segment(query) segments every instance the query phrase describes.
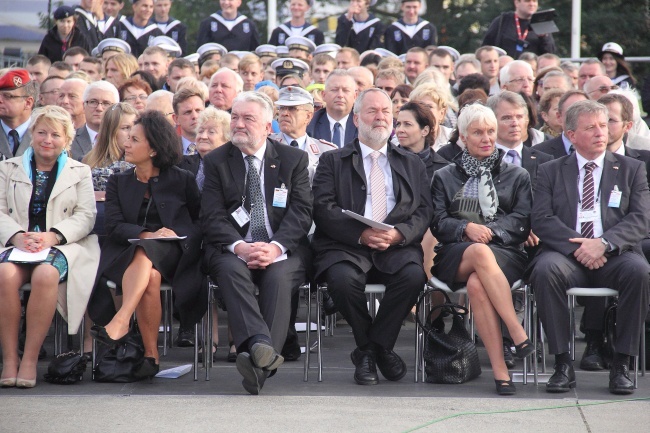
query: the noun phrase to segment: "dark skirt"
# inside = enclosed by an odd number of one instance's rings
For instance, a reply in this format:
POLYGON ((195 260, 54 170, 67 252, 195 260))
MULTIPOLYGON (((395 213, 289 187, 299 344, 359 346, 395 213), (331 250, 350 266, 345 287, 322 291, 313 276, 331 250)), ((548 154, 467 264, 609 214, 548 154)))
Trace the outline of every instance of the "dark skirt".
MULTIPOLYGON (((454 281, 465 250, 474 243, 472 242, 461 242, 442 246, 437 250, 434 259, 434 264, 431 270, 432 274, 445 283, 454 291, 464 287, 466 282, 458 282, 454 281)), ((503 247, 495 244, 488 244, 494 255, 498 264, 511 286, 513 283, 522 278, 525 269, 527 264, 527 256, 525 252, 515 250, 512 248, 503 247)))
POLYGON ((151 239, 137 245, 133 244, 126 250, 112 263, 107 267, 102 276, 116 283, 117 287, 116 294, 121 295, 121 286, 124 273, 132 261, 137 247, 142 247, 152 263, 154 268, 159 271, 164 281, 169 282, 173 280, 176 269, 182 255, 182 252, 178 241, 163 241, 151 239))

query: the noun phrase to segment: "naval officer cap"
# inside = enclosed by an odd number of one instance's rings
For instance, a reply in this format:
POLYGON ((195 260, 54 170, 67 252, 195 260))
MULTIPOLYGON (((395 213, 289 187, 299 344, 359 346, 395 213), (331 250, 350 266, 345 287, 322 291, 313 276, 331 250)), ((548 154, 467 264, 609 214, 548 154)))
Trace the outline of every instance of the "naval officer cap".
POLYGON ((313 105, 314 103, 313 96, 307 91, 299 87, 293 86, 288 86, 279 90, 279 97, 275 104, 280 107, 287 106, 296 106, 309 104, 313 105))
POLYGON ((303 36, 292 36, 286 39, 285 44, 289 50, 301 50, 306 52, 310 54, 314 53, 316 46, 314 42, 307 38, 303 36))
POLYGON ((460 58, 460 55, 459 51, 452 47, 448 46, 438 46, 437 48, 445 51, 449 53, 451 56, 454 62, 459 60, 458 59, 460 58))
POLYGON ((182 54, 182 50, 178 43, 170 37, 166 36, 156 36, 150 40, 148 46, 157 46, 161 48, 167 52, 168 56, 173 57, 178 57, 182 54))
POLYGON ((398 56, 394 53, 384 48, 375 48, 374 51, 383 58, 398 58, 398 56))
POLYGON ((96 48, 96 56, 101 56, 104 52, 109 51, 117 51, 115 52, 130 54, 131 52, 131 48, 129 44, 123 40, 118 38, 108 38, 101 41, 96 48))
POLYGON ((259 57, 277 57, 276 48, 274 45, 266 44, 265 44, 258 46, 255 50, 255 54, 259 57))
POLYGON ((219 53, 223 57, 228 52, 226 48, 222 45, 217 43, 211 43, 207 43, 202 45, 196 50, 199 55, 201 60, 202 59, 209 56, 213 54, 219 53))
POLYGON ((276 47, 276 53, 278 57, 288 57, 289 51, 288 47, 285 45, 281 45, 276 47))
POLYGON ((185 59, 195 64, 198 64, 199 56, 199 54, 197 53, 193 53, 183 57, 185 58, 185 59))
POLYGON ((281 77, 290 74, 296 74, 301 77, 303 77, 305 71, 309 71, 309 67, 307 63, 301 60, 293 58, 281 58, 283 59, 278 59, 272 62, 271 66, 276 72, 276 76, 281 77))
POLYGON ((325 43, 327 44, 322 44, 316 47, 314 51, 313 52, 314 55, 321 54, 328 54, 332 56, 333 57, 335 57, 338 52, 341 48, 341 46, 337 44, 331 43, 325 43))

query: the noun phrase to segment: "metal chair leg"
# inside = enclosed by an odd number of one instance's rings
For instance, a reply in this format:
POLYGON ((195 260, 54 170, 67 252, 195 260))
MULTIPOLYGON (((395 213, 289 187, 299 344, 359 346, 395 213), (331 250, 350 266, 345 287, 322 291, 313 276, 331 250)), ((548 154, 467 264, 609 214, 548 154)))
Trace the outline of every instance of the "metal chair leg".
POLYGON ((322 382, 322 336, 321 325, 322 303, 323 301, 322 296, 321 287, 319 284, 317 287, 317 294, 316 305, 317 309, 316 313, 317 331, 316 331, 318 347, 317 348, 318 374, 318 382, 322 382))
POLYGON ((306 383, 308 381, 308 377, 310 365, 311 332, 311 286, 307 284, 306 302, 307 300, 307 315, 306 319, 305 340, 305 348, 304 371, 304 375, 303 379, 306 383))

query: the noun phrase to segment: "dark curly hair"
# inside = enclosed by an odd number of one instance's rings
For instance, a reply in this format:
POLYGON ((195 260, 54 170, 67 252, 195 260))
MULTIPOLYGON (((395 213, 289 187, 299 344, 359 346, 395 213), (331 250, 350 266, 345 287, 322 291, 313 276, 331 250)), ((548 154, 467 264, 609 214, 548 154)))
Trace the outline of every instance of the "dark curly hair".
POLYGON ((156 153, 152 158, 153 165, 161 170, 165 170, 179 163, 181 159, 181 148, 180 139, 172 125, 167 120, 161 112, 154 110, 147 110, 141 114, 139 118, 134 123, 134 125, 141 125, 143 129, 145 137, 150 146, 156 153))

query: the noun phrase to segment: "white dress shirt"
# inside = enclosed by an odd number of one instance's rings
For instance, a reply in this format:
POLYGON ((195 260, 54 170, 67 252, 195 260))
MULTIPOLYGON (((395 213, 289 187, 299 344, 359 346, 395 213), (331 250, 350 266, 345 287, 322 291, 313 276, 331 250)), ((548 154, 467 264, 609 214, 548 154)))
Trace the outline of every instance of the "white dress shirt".
MULTIPOLYGON (((396 203, 393 187, 393 181, 391 168, 387 156, 387 144, 378 150, 382 155, 378 159, 378 164, 384 174, 386 197, 387 201, 386 206, 386 215, 390 214, 396 203)), ((365 192, 367 193, 364 217, 371 219, 373 218, 372 207, 372 201, 370 187, 370 175, 372 164, 372 159, 370 156, 374 151, 373 149, 359 142, 361 150, 367 187, 365 192)))
MULTIPOLYGON (((580 212, 582 207, 582 196, 583 182, 585 174, 585 170, 584 166, 589 162, 593 162, 598 166, 593 170, 592 174, 594 182, 594 199, 595 197, 594 209, 596 212, 595 220, 593 222, 593 230, 594 238, 598 238, 602 236, 603 230, 600 203, 601 197, 601 181, 603 169, 605 153, 602 154, 592 161, 586 159, 577 152, 575 152, 577 157, 579 173, 578 180, 578 184, 579 202, 577 206, 577 216, 580 212)), ((582 223, 576 217, 576 231, 581 234, 581 227, 582 223)))
MULTIPOLYGON (((265 226, 270 239, 272 239, 274 234, 269 221, 266 202, 265 191, 264 178, 263 161, 267 145, 266 140, 261 148, 253 155, 255 156, 254 163, 260 178, 260 184, 262 195, 264 199, 264 212, 265 226)), ((252 239, 250 225, 243 241, 238 241, 228 246, 227 249, 234 254, 235 247, 242 242, 252 243, 252 239)), ((286 248, 276 241, 269 242, 276 245, 281 249, 282 254, 275 259, 273 263, 287 259, 286 248)), ((246 173, 248 173, 248 163, 246 159, 247 155, 242 152, 242 156, 246 169, 246 173)), ((248 184, 246 183, 244 188, 248 189, 248 184)), ((244 194, 248 194, 248 190, 246 190, 244 194)))
POLYGON ((345 144, 345 134, 348 118, 350 114, 349 114, 338 121, 334 119, 327 113, 327 117, 329 122, 330 134, 333 143, 334 135, 333 137, 334 131, 334 127, 337 122, 340 124, 341 144, 342 148, 345 144))
POLYGON ((99 133, 93 130, 86 124, 86 128, 90 138, 90 140, 92 147, 94 147, 96 143, 96 138, 98 134, 99 133))
POLYGON ((306 133, 304 136, 297 138, 292 138, 287 135, 283 133, 281 133, 283 138, 286 142, 286 144, 291 145, 291 142, 295 140, 298 144, 298 148, 304 151, 306 151, 306 143, 308 135, 306 133))

